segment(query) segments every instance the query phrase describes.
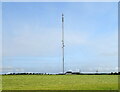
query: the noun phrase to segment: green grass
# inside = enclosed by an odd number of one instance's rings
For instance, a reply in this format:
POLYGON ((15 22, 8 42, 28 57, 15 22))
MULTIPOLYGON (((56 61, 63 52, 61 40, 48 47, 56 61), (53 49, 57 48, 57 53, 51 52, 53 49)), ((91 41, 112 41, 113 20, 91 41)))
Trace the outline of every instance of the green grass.
POLYGON ((118 75, 3 75, 2 78, 3 83, 2 81, 3 90, 117 90, 118 88, 118 75))

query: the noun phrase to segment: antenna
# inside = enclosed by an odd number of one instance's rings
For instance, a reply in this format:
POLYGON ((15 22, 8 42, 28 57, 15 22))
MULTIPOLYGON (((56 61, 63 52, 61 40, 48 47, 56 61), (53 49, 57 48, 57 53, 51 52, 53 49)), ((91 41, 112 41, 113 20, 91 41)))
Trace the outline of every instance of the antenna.
POLYGON ((62 55, 63 67, 63 74, 64 72, 64 46, 65 48, 64 43, 64 15, 62 13, 62 55))
POLYGON ((96 73, 98 73, 98 69, 97 68, 96 73))

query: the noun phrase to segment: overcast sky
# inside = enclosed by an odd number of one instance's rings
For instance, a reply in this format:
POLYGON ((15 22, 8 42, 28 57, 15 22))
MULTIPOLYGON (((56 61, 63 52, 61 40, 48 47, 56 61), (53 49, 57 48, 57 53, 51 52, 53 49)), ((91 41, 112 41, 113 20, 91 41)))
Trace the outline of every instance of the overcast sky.
POLYGON ((62 65, 61 32, 61 14, 64 13, 65 21, 64 25, 65 27, 65 71, 70 70, 76 71, 80 70, 83 72, 94 72, 97 70, 100 72, 106 72, 117 71, 118 67, 118 2, 108 2, 104 3, 96 2, 67 3, 63 2, 64 3, 44 2, 46 3, 38 2, 40 3, 26 2, 13 3, 3 3, 2 9, 3 11, 3 19, 2 17, 3 23, 3 68, 4 66, 6 72, 16 71, 33 72, 42 72, 53 73, 62 72, 62 65))

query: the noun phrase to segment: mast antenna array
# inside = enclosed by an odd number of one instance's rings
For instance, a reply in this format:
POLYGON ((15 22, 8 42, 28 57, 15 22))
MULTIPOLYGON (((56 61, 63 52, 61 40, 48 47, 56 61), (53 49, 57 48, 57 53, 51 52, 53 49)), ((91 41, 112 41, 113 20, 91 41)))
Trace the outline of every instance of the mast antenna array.
POLYGON ((64 46, 65 48, 64 43, 64 14, 62 14, 62 55, 63 67, 63 74, 64 72, 64 46))

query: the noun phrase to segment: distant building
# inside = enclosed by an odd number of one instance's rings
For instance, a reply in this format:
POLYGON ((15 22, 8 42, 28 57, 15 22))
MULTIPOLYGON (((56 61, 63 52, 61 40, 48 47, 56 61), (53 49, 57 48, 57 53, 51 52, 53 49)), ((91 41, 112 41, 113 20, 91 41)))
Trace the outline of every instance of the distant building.
POLYGON ((72 71, 68 71, 64 74, 69 75, 73 74, 72 73, 72 71))

